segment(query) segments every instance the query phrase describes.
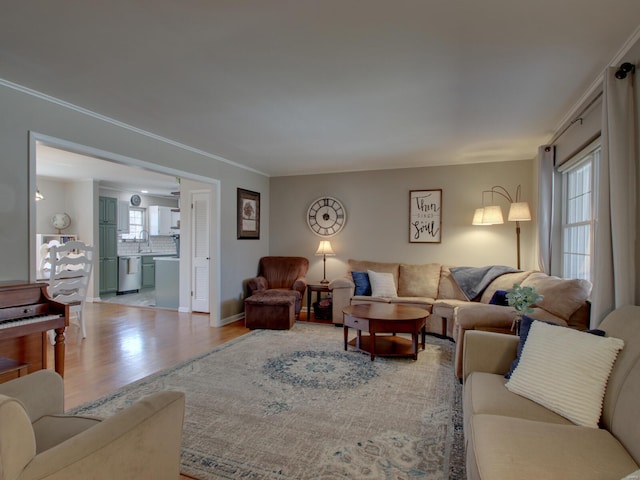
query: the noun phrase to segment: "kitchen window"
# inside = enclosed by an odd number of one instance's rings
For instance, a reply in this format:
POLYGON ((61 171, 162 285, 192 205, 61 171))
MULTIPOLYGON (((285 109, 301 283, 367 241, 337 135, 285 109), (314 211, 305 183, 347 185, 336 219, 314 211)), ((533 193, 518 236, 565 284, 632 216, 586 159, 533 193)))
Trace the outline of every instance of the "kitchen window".
POLYGON ((121 238, 130 240, 141 239, 142 231, 145 230, 145 221, 144 223, 145 215, 145 209, 140 208, 130 207, 129 210, 129 233, 121 235, 121 238))
POLYGON ((593 283, 594 231, 596 216, 596 196, 597 174, 601 148, 598 140, 583 150, 561 167, 563 192, 562 201, 562 276, 566 278, 585 279, 593 283))

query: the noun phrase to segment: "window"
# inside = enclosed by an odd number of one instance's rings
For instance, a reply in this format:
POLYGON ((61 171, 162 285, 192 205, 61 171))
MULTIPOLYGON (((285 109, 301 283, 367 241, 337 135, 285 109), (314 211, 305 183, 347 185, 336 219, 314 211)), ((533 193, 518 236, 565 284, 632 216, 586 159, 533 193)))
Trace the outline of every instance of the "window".
POLYGON ((592 278, 594 251, 594 228, 596 216, 596 188, 598 165, 601 151, 599 142, 591 145, 567 162, 568 166, 562 169, 563 184, 562 247, 562 276, 566 278, 584 279, 593 282, 592 278))
POLYGON ((122 239, 138 239, 142 238, 141 233, 145 228, 144 222, 145 214, 144 216, 145 210, 141 208, 129 207, 129 233, 120 235, 122 239))

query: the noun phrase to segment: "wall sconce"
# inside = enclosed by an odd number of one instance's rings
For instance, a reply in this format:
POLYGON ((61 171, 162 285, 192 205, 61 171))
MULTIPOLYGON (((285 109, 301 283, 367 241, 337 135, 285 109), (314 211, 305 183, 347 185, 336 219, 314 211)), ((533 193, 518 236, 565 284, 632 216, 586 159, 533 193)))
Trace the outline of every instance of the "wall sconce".
POLYGON ((476 209, 472 221, 472 225, 486 225, 503 224, 504 222, 501 206, 497 205, 484 206, 484 193, 497 194, 509 201, 510 205, 508 220, 516 223, 517 261, 517 268, 521 269, 520 236, 520 221, 531 221, 531 215, 528 203, 521 201, 521 185, 517 186, 515 198, 511 196, 507 190, 503 187, 499 186, 493 186, 490 190, 482 192, 483 198, 483 207, 476 209))
POLYGON ((323 280, 319 283, 323 284, 327 284, 330 282, 326 278, 326 256, 336 256, 331 246, 330 241, 324 240, 321 241, 317 250, 315 254, 317 256, 323 256, 323 280))
POLYGON ((36 187, 35 198, 36 203, 38 201, 44 200, 44 197, 39 190, 38 187, 36 187))

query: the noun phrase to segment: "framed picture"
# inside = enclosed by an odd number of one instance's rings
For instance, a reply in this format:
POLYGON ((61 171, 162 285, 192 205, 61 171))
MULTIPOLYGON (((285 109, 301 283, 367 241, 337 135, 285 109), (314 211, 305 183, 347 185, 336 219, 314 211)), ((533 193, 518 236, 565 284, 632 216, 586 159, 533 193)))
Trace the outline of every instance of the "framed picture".
POLYGON ((441 237, 442 189, 434 190, 411 190, 409 201, 409 243, 441 243, 441 237))
POLYGON ((237 239, 260 239, 260 193, 238 188, 237 191, 237 239))

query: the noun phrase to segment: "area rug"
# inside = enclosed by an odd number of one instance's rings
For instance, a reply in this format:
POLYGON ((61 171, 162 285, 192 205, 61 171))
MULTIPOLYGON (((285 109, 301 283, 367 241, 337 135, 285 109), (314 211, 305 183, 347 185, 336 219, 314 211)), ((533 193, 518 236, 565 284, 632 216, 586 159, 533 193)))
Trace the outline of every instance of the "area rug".
POLYGON ((372 362, 369 356, 343 347, 343 330, 333 326, 297 322, 289 331, 256 330, 194 359, 131 384, 92 403, 74 409, 69 413, 107 416, 152 392, 171 389, 186 392, 186 403, 181 470, 183 474, 199 479, 327 480, 337 478, 360 479, 465 479, 460 395, 461 388, 452 371, 453 344, 446 340, 427 336, 426 350, 420 352, 417 361, 401 358, 377 358, 372 362))

